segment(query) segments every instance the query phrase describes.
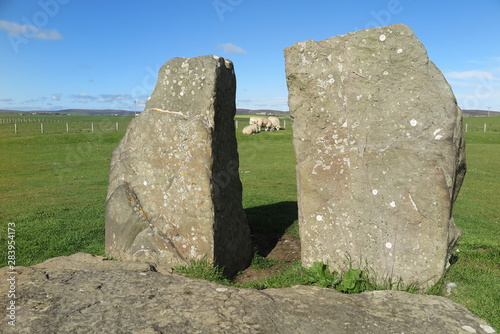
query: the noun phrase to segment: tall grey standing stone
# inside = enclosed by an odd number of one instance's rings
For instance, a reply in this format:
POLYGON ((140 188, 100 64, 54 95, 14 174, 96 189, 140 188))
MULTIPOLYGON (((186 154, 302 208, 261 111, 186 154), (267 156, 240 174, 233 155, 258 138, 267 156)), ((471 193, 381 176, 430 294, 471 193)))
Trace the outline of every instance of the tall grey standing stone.
POLYGON ((160 70, 156 87, 146 105, 145 109, 130 125, 124 137, 112 154, 106 209, 106 252, 119 259, 149 261, 168 265, 185 264, 191 259, 199 259, 204 256, 224 269, 227 274, 233 274, 247 266, 252 255, 248 224, 242 206, 242 188, 239 176, 239 161, 234 126, 236 81, 232 61, 216 56, 205 56, 193 58, 174 58, 164 64, 160 70))
POLYGON ((406 25, 393 25, 356 32, 319 41, 303 41, 285 49, 286 67, 290 113, 293 119, 293 139, 297 163, 299 218, 303 266, 310 266, 317 261, 327 263, 331 270, 344 270, 349 262, 354 266, 367 267, 380 278, 394 280, 400 279, 408 283, 417 281, 425 287, 437 282, 445 272, 454 246, 461 234, 452 217, 452 208, 465 174, 465 148, 460 110, 450 87, 441 73, 429 59, 424 47, 406 25))

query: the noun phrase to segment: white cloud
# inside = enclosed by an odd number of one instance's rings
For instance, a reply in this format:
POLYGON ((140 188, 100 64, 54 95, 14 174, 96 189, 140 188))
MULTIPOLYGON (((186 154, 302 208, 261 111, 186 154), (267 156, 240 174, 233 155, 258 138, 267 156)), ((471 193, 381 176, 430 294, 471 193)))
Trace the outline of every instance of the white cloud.
POLYGON ((55 93, 57 94, 53 94, 50 99, 53 100, 59 101, 61 99, 62 95, 61 93, 55 93))
POLYGON ((250 109, 266 109, 286 111, 289 109, 287 102, 288 98, 279 96, 280 97, 258 98, 246 98, 237 100, 237 108, 250 109))
POLYGON ((247 53, 247 51, 242 48, 231 43, 223 43, 223 44, 216 45, 218 49, 222 49, 224 54, 225 53, 227 54, 234 53, 247 53))
POLYGON ((117 94, 101 94, 97 99, 98 102, 109 102, 120 101, 129 100, 133 98, 129 95, 117 94))
POLYGON ((474 70, 473 71, 451 72, 446 73, 445 76, 449 79, 457 79, 461 80, 468 79, 484 79, 494 81, 500 81, 500 79, 495 77, 493 73, 488 71, 474 70))
POLYGON ((81 93, 77 94, 71 96, 74 98, 83 99, 91 99, 91 100, 95 99, 95 97, 90 95, 87 93, 81 93))
POLYGON ((44 40, 60 40, 64 37, 55 29, 45 29, 30 25, 22 24, 17 23, 4 20, 0 20, 0 30, 4 30, 11 34, 20 36, 21 35, 26 38, 34 38, 44 40))

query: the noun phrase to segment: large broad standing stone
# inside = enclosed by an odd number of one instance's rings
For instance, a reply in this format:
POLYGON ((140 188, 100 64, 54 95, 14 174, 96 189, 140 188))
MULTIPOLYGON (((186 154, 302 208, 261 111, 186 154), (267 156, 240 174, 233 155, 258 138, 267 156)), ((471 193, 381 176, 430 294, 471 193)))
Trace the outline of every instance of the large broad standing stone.
POLYGON ((193 58, 174 58, 164 64, 160 70, 156 87, 146 105, 145 110, 130 125, 124 137, 112 154, 106 209, 106 252, 119 259, 149 261, 171 265, 187 263, 191 259, 199 259, 204 256, 224 269, 227 274, 233 274, 247 266, 252 255, 248 224, 242 206, 242 188, 239 176, 239 162, 234 126, 236 81, 232 61, 216 56, 205 56, 193 58))
POLYGON ((418 281, 424 287, 432 285, 443 276, 460 233, 452 218, 452 208, 465 174, 464 140, 460 110, 450 87, 439 70, 429 59, 424 47, 406 25, 393 25, 356 32, 319 41, 307 41, 296 43, 285 50, 290 113, 293 118, 293 139, 297 161, 298 203, 303 265, 309 266, 318 261, 327 263, 332 270, 344 270, 349 264, 358 267, 368 268, 380 278, 394 281, 401 279, 407 283, 418 281))

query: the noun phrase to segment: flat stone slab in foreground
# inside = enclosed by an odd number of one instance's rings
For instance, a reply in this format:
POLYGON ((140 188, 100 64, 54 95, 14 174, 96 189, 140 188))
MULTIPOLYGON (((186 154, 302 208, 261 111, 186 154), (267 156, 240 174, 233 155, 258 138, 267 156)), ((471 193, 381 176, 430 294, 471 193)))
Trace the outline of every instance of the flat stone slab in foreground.
MULTIPOLYGON (((459 305, 443 297, 420 295, 391 291, 378 291, 352 295, 345 295, 330 289, 315 287, 298 286, 290 288, 259 290, 233 288, 204 281, 151 271, 150 264, 108 261, 103 258, 80 253, 67 257, 54 258, 33 267, 17 267, 16 327, 10 329, 16 333, 195 333, 304 333, 352 334, 371 333, 439 334, 466 333, 496 333, 487 323, 459 305)), ((0 307, 5 310, 9 301, 7 297, 8 284, 0 284, 0 307)), ((4 283, 8 276, 6 267, 0 270, 0 278, 4 283)), ((9 329, 4 317, 2 327, 9 329)))

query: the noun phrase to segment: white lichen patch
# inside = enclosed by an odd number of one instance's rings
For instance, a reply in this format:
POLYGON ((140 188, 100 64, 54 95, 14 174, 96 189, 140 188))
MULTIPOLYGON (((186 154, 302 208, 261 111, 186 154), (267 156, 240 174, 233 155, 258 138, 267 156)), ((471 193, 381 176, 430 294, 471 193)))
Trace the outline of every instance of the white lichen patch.
POLYGON ((383 42, 384 41, 386 40, 386 36, 387 35, 383 34, 379 36, 379 40, 383 42))
POLYGON ((373 195, 377 195, 378 194, 378 190, 377 189, 373 189, 372 192, 373 195))
POLYGON ((487 325, 480 325, 480 326, 485 332, 489 334, 494 333, 496 333, 495 329, 494 329, 491 327, 487 325))
POLYGON ((389 203, 390 206, 394 208, 395 206, 396 208, 396 204, 393 200, 391 203, 389 203))
POLYGON ((393 243, 387 242, 386 241, 385 246, 386 248, 391 249, 393 245, 391 244, 393 243))
POLYGON ((317 222, 322 221, 323 221, 323 217, 321 215, 317 215, 316 217, 316 221, 319 221, 317 222))
POLYGON ((417 120, 413 119, 410 120, 410 124, 413 128, 414 127, 418 124, 417 120))
POLYGON ((477 331, 473 328, 469 326, 465 325, 466 326, 462 326, 462 330, 463 329, 466 331, 470 333, 477 333, 477 331))
POLYGON ((399 48, 397 51, 398 55, 399 54, 403 52, 403 49, 399 48))
POLYGON ((435 139, 435 140, 439 140, 443 138, 443 135, 442 135, 438 133, 442 130, 441 128, 436 130, 435 130, 433 134, 435 139))

